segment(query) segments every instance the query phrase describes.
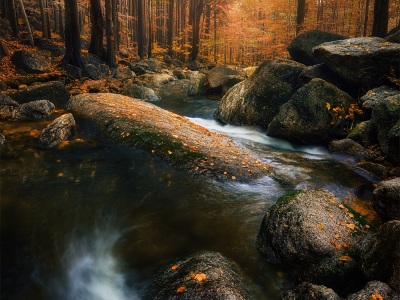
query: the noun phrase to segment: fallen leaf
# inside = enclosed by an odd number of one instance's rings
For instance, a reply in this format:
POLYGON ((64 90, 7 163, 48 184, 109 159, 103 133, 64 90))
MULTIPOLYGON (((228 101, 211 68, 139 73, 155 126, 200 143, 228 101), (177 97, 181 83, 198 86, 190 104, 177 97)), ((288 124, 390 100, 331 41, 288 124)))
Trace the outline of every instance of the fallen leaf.
POLYGON ((338 250, 342 249, 341 248, 341 246, 337 243, 335 241, 331 241, 331 244, 338 250))
POLYGON ((344 205, 342 204, 341 203, 338 207, 342 209, 345 209, 344 205))
POLYGON ((186 291, 186 287, 184 286, 179 287, 176 291, 178 293, 182 293, 186 291))
POLYGON ((335 216, 332 214, 330 214, 329 217, 332 218, 335 216))
POLYGON ((193 278, 194 279, 198 281, 199 282, 203 281, 207 279, 207 276, 203 273, 197 273, 199 274, 195 274, 193 278))
POLYGON ((175 265, 171 267, 172 270, 176 270, 180 267, 176 265, 175 265))
POLYGON ((370 226, 366 224, 365 226, 367 229, 371 227, 370 226))
POLYGON ((349 256, 343 256, 338 259, 341 261, 352 261, 352 258, 349 256))
POLYGON ((236 180, 236 177, 234 176, 230 177, 233 179, 231 180, 236 180))
POLYGON ((225 171, 222 173, 225 175, 227 175, 227 172, 225 171))
POLYGON ((317 228, 321 230, 324 229, 324 226, 321 224, 320 224, 316 227, 319 227, 317 228))
POLYGON ((354 215, 351 213, 348 214, 350 218, 354 218, 354 215))
POLYGON ((331 107, 330 103, 326 103, 326 107, 329 111, 331 107))
POLYGON ((383 298, 380 294, 376 294, 374 295, 377 300, 383 300, 383 298))
POLYGON ((168 152, 169 155, 173 154, 173 152, 169 151, 168 152))
POLYGON ((349 248, 348 244, 345 242, 343 242, 343 247, 348 248, 349 248))
POLYGON ((355 229, 355 225, 353 224, 346 224, 347 227, 353 230, 355 229))
POLYGON ((58 172, 57 177, 63 177, 65 175, 63 173, 59 173, 58 172))

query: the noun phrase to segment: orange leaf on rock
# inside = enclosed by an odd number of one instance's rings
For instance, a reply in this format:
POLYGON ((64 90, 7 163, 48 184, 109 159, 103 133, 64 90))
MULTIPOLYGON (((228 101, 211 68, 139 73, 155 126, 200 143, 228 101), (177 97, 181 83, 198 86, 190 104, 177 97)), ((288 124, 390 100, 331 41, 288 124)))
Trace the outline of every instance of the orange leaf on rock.
POLYGON ((338 259, 341 261, 352 261, 352 258, 349 256, 343 256, 338 259))
POLYGON ((175 265, 171 267, 172 270, 176 270, 180 267, 176 265, 175 265))
POLYGON ((377 300, 383 300, 383 298, 380 294, 376 294, 374 295, 377 300))
POLYGON ((184 286, 179 287, 176 291, 178 293, 182 293, 186 291, 186 287, 184 286))
POLYGON ((353 230, 355 229, 355 225, 353 224, 346 224, 347 227, 353 230))
POLYGON ((193 278, 199 282, 203 281, 207 279, 207 276, 203 273, 199 273, 195 274, 193 278))

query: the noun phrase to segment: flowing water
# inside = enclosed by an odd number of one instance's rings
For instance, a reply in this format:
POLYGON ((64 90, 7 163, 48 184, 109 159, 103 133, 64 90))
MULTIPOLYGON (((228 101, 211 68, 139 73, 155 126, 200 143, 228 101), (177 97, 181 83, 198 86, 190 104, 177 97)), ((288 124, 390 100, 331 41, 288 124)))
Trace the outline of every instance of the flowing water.
POLYGON ((153 274, 161 267, 200 250, 218 251, 237 262, 252 281, 257 299, 278 299, 280 293, 295 284, 295 273, 270 265, 260 256, 255 247, 255 239, 265 211, 284 193, 304 187, 328 189, 342 198, 368 198, 370 179, 353 169, 350 158, 340 159, 331 156, 322 146, 299 147, 278 139, 270 138, 257 129, 232 126, 223 126, 211 118, 218 103, 214 99, 187 97, 178 81, 156 90, 162 99, 156 105, 187 117, 210 130, 226 133, 243 145, 261 154, 265 161, 280 169, 291 182, 283 184, 266 177, 249 184, 237 183, 219 183, 206 178, 188 176, 186 172, 172 168, 166 163, 144 152, 131 150, 115 145, 98 143, 89 128, 79 128, 79 139, 58 150, 44 151, 36 147, 32 136, 44 123, 2 123, 3 131, 21 154, 18 158, 2 159, 0 168, 1 190, 1 299, 56 299, 111 300, 140 299, 153 274))

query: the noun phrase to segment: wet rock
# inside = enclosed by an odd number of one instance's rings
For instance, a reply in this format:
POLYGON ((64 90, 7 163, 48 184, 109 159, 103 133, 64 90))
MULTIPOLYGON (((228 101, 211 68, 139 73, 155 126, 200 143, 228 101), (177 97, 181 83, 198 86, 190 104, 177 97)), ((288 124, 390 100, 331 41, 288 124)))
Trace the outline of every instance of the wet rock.
POLYGON ((322 64, 317 65, 309 66, 303 69, 299 77, 300 83, 304 85, 310 82, 313 78, 318 78, 322 79, 344 91, 352 95, 357 95, 357 92, 354 87, 348 84, 329 69, 326 65, 322 64))
POLYGON ((252 299, 245 282, 245 277, 238 265, 216 252, 200 252, 165 268, 156 275, 146 293, 144 298, 150 300, 186 299, 189 300, 212 299, 219 300, 238 299, 247 300, 252 299))
POLYGON ((267 134, 272 136, 284 138, 292 142, 305 144, 326 143, 332 139, 346 136, 348 132, 345 116, 350 106, 354 101, 348 94, 340 90, 334 86, 321 79, 313 79, 310 83, 299 89, 288 102, 284 104, 280 107, 279 112, 273 119, 268 128, 267 134))
POLYGON ((114 72, 113 77, 116 79, 123 80, 127 80, 132 78, 133 76, 134 78, 134 74, 129 67, 125 67, 119 66, 114 72))
POLYGON ((386 86, 381 86, 368 91, 365 95, 360 98, 360 102, 362 103, 362 108, 367 111, 371 113, 374 107, 380 102, 390 97, 395 95, 400 94, 400 91, 390 87, 386 86))
POLYGON ((81 68, 68 64, 67 66, 66 64, 65 70, 68 76, 73 79, 78 79, 82 78, 82 72, 81 68))
POLYGON ((145 74, 140 77, 141 79, 149 84, 154 85, 159 85, 166 84, 176 79, 172 76, 167 74, 159 74, 155 73, 157 74, 145 74))
POLYGON ((331 152, 347 154, 355 156, 361 159, 372 159, 373 155, 365 148, 358 143, 351 139, 347 138, 339 140, 334 140, 329 143, 329 149, 331 152))
POLYGON ((313 54, 312 50, 313 48, 322 44, 328 42, 347 39, 348 37, 328 32, 317 30, 311 30, 300 34, 296 36, 287 49, 292 59, 303 64, 308 65, 314 65, 320 63, 320 62, 313 54))
POLYGON ((185 79, 186 79, 186 75, 183 69, 179 68, 177 68, 173 70, 173 74, 176 78, 180 80, 185 79))
POLYGON ((399 119, 389 132, 388 135, 388 148, 387 159, 395 165, 400 166, 400 119, 399 119))
POLYGON ((191 72, 189 76, 189 81, 188 94, 191 96, 200 95, 204 95, 206 94, 209 87, 206 75, 197 71, 193 72, 191 72))
POLYGON ((124 88, 122 94, 128 96, 135 98, 140 99, 147 101, 157 101, 160 99, 159 98, 155 93, 153 89, 137 85, 138 84, 133 84, 124 88))
POLYGON ((0 94, 0 120, 5 119, 13 118, 18 110, 20 106, 19 103, 18 103, 11 98, 6 95, 2 94, 0 94))
POLYGON ((48 117, 54 113, 55 109, 55 108, 54 104, 47 100, 38 100, 26 103, 25 103, 21 105, 15 115, 15 119, 20 120, 30 120, 43 119, 48 117))
POLYGON ((148 66, 148 70, 155 72, 157 72, 161 70, 162 68, 161 62, 158 59, 154 58, 150 58, 146 60, 146 62, 148 66))
POLYGON ((385 222, 393 220, 400 220, 400 178, 395 178, 390 180, 386 180, 379 183, 378 187, 374 190, 372 200, 372 205, 379 215, 382 221, 385 222))
POLYGON ((141 66, 134 66, 132 69, 132 70, 135 74, 140 75, 146 74, 146 70, 141 66))
POLYGON ((302 190, 293 192, 282 197, 266 213, 257 237, 257 247, 266 257, 271 262, 303 267, 308 267, 330 257, 335 257, 339 254, 347 255, 349 248, 353 248, 358 241, 357 234, 362 232, 362 226, 359 222, 352 218, 346 207, 342 205, 339 199, 330 192, 322 190, 302 190))
POLYGON ((64 84, 58 81, 51 81, 49 82, 28 87, 27 90, 14 92, 9 94, 9 96, 19 103, 25 103, 37 100, 46 99, 55 104, 57 108, 63 108, 68 100, 70 95, 66 88, 65 88, 64 84))
POLYGON ((37 74, 46 73, 50 71, 51 67, 51 62, 43 53, 37 52, 32 52, 24 50, 15 51, 11 58, 12 63, 13 62, 17 69, 21 69, 30 74, 37 74))
POLYGON ((41 147, 48 148, 56 148, 60 143, 69 139, 74 135, 75 129, 75 121, 72 114, 68 113, 61 116, 56 119, 44 129, 41 133, 39 137, 39 143, 41 147))
POLYGON ((319 60, 327 65, 331 70, 350 83, 358 86, 367 87, 375 87, 380 85, 385 82, 387 76, 396 77, 395 74, 399 74, 400 64, 400 44, 391 43, 376 37, 363 37, 325 43, 313 49, 313 53, 319 60))
POLYGON ((201 174, 221 180, 237 180, 245 181, 272 173, 272 167, 265 165, 257 154, 240 146, 227 137, 207 130, 183 117, 162 109, 148 102, 117 94, 107 93, 87 94, 76 95, 70 99, 67 108, 73 112, 75 117, 79 116, 89 126, 93 129, 97 129, 99 136, 115 143, 123 144, 127 147, 144 150, 168 161, 174 166, 185 169, 196 174, 201 174), (247 168, 243 168, 243 164, 236 164, 237 160, 244 163, 247 168))
POLYGON ((284 294, 281 300, 338 300, 342 300, 335 292, 335 291, 327 287, 321 285, 317 285, 307 282, 303 282, 294 289, 289 291, 284 294))
POLYGON ((227 77, 231 75, 240 75, 240 72, 236 70, 232 69, 227 66, 223 65, 219 65, 221 66, 217 66, 210 70, 211 71, 207 73, 207 78, 210 88, 215 88, 220 87, 226 82, 228 78, 227 77))
POLYGON ((400 221, 396 220, 385 223, 378 231, 377 233, 369 235, 362 239, 358 246, 361 263, 361 268, 366 277, 370 280, 379 280, 388 284, 392 288, 397 291, 400 291, 400 238, 399 240, 400 232, 400 221))
POLYGON ((396 300, 392 297, 394 293, 392 289, 386 284, 382 282, 378 281, 372 281, 367 283, 365 287, 360 291, 356 293, 350 295, 345 299, 348 300, 360 300, 379 299, 375 297, 373 297, 377 294, 379 294, 382 298, 383 299, 389 299, 396 300))
POLYGON ((280 106, 288 101, 296 91, 298 82, 298 77, 305 66, 289 60, 268 60, 261 64, 252 76, 248 79, 236 85, 227 92, 220 102, 219 106, 214 115, 216 118, 225 123, 239 125, 253 125, 267 128, 269 124, 278 112, 280 106))
POLYGON ((368 161, 364 162, 361 162, 357 164, 357 167, 367 172, 378 179, 384 179, 388 177, 390 172, 388 168, 385 166, 381 164, 373 162, 369 162, 368 161))
POLYGON ((389 151, 389 146, 388 142, 390 130, 396 125, 400 118, 400 94, 393 96, 389 97, 378 103, 374 108, 372 114, 372 121, 377 129, 378 139, 380 145, 384 153, 387 154, 389 151))
POLYGON ((348 135, 347 138, 351 139, 365 147, 371 146, 377 144, 378 141, 377 136, 376 129, 372 121, 368 120, 360 123, 356 125, 348 135))

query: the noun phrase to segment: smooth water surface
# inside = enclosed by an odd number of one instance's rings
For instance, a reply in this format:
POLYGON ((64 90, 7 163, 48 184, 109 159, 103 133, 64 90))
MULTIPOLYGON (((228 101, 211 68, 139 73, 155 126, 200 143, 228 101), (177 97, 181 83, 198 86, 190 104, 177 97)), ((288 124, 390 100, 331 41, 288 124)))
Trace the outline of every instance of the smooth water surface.
POLYGON ((72 143, 59 150, 44 151, 36 147, 33 139, 28 136, 42 125, 34 123, 1 123, 4 133, 15 139, 14 143, 22 154, 16 159, 2 159, 0 168, 1 190, 1 271, 2 299, 108 299, 112 300, 141 299, 146 286, 159 268, 200 250, 218 251, 237 262, 254 283, 254 290, 258 299, 278 299, 280 293, 293 286, 295 273, 266 264, 255 248, 255 239, 265 211, 284 193, 304 187, 328 189, 342 198, 359 193, 369 185, 368 180, 355 172, 352 167, 333 158, 322 147, 298 147, 281 140, 269 138, 256 129, 221 125, 211 119, 218 102, 212 99, 187 97, 179 82, 174 82, 156 91, 162 99, 156 105, 186 116, 209 129, 226 133, 243 145, 261 154, 264 160, 280 170, 291 181, 283 184, 266 177, 250 184, 236 183, 219 183, 200 176, 188 176, 187 172, 171 168, 168 164, 150 154, 113 145, 98 143, 89 130, 78 128, 80 141, 72 143))

